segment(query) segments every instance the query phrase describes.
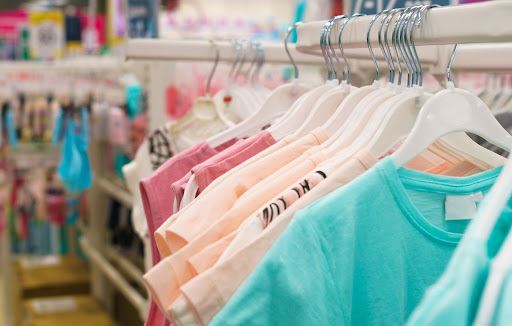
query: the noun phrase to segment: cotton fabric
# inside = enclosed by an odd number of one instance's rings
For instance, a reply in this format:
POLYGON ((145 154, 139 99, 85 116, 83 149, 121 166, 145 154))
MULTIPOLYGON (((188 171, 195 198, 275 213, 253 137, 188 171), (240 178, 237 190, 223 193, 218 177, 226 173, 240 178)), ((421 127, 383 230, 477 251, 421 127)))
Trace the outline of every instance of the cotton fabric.
POLYGON ((182 296, 175 302, 179 311, 172 309, 174 320, 181 320, 181 317, 190 314, 197 316, 199 324, 209 324, 212 319, 226 304, 236 290, 254 269, 293 219, 296 212, 306 207, 316 200, 328 194, 332 191, 348 183, 374 165, 378 161, 368 152, 363 150, 335 171, 323 182, 302 197, 269 224, 260 235, 252 241, 247 241, 246 246, 240 249, 227 259, 196 277, 181 287, 182 296))
POLYGON ((469 227, 442 277, 426 292, 424 297, 408 321, 407 325, 468 325, 473 324, 487 279, 491 262, 508 233, 512 219, 512 210, 509 208, 501 214, 489 239, 483 239, 478 232, 482 224, 486 223, 486 217, 477 215, 469 227))
POLYGON ((445 221, 443 214, 444 200, 447 194, 464 194, 488 190, 501 170, 496 169, 472 176, 461 178, 431 175, 403 168, 396 168, 390 158, 386 158, 365 174, 347 186, 328 195, 301 211, 251 275, 223 309, 212 321, 211 325, 251 325, 274 324, 313 325, 397 325, 405 323, 409 315, 419 302, 426 288, 434 283, 445 268, 467 224, 463 221, 445 221))
MULTIPOLYGON (((320 129, 256 161, 235 173, 223 182, 219 192, 210 191, 209 196, 203 196, 204 203, 209 206, 189 215, 181 215, 175 222, 170 225, 171 231, 171 236, 166 232, 166 237, 171 240, 167 243, 173 255, 165 258, 162 262, 149 271, 143 278, 148 289, 159 305, 162 310, 168 312, 169 305, 179 296, 179 286, 185 283, 195 276, 195 272, 188 263, 188 259, 206 247, 237 229, 242 221, 237 220, 235 216, 248 216, 252 211, 265 202, 264 197, 262 204, 257 203, 258 198, 254 197, 249 201, 239 202, 240 197, 255 185, 273 172, 302 154, 308 149, 321 143, 327 139, 325 133, 320 129), (232 215, 225 217, 219 215, 228 210, 236 201, 236 206, 240 211, 240 215, 232 215)), ((194 207, 201 207, 198 203, 201 198, 197 198, 194 207)), ((190 208, 184 212, 192 213, 190 208)))

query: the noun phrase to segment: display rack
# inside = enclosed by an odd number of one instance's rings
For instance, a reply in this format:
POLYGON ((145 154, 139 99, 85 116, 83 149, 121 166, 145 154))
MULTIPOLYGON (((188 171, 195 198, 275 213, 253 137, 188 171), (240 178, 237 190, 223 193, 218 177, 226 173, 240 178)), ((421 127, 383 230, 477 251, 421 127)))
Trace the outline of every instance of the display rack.
MULTIPOLYGON (((512 1, 490 1, 488 2, 455 6, 433 8, 429 10, 420 28, 416 29, 413 35, 416 46, 429 45, 442 45, 470 43, 491 43, 512 42, 512 24, 507 24, 512 14, 512 1)), ((367 32, 372 16, 363 16, 352 19, 345 27, 342 41, 344 49, 359 48, 367 48, 367 32)), ((325 20, 301 24, 297 28, 298 40, 297 51, 310 54, 320 54, 319 35, 325 20)), ((378 28, 372 28, 370 35, 371 47, 378 48, 378 28)), ((332 31, 337 34, 339 25, 332 31)), ((333 44, 337 45, 337 39, 333 40, 333 44)))
MULTIPOLYGON (((433 8, 429 10, 421 24, 421 28, 415 29, 413 35, 421 63, 429 65, 429 72, 435 75, 444 75, 452 47, 449 45, 459 44, 452 70, 457 71, 484 71, 489 72, 496 71, 500 72, 512 70, 512 64, 510 58, 512 54, 512 24, 504 24, 512 14, 512 1, 491 1, 489 2, 456 6, 433 8)), ((370 60, 370 54, 367 48, 367 34, 372 16, 353 17, 346 25, 343 32, 342 43, 343 47, 350 56, 351 50, 360 49, 366 49, 362 52, 358 52, 355 58, 370 60)), ((300 24, 297 28, 298 39, 297 48, 299 52, 321 56, 319 37, 325 21, 317 21, 308 23, 300 24)), ((383 58, 378 43, 378 28, 374 27, 370 32, 370 42, 377 58, 383 58)), ((333 33, 339 33, 340 23, 333 28, 333 33)), ((338 46, 338 38, 332 38, 333 45, 338 46)))
MULTIPOLYGON (((94 169, 94 183, 88 194, 89 205, 93 208, 88 219, 88 225, 80 224, 79 228, 83 234, 79 244, 91 263, 91 282, 93 295, 112 312, 112 290, 117 290, 135 307, 142 321, 145 317, 148 305, 145 293, 145 289, 142 283, 143 270, 136 266, 133 262, 121 255, 107 244, 107 233, 105 221, 107 220, 109 198, 114 198, 130 209, 132 202, 131 194, 125 188, 114 181, 100 168, 104 166, 105 145, 93 140, 90 152, 91 165, 94 169)), ((79 57, 47 62, 0 62, 0 74, 22 72, 54 72, 74 76, 105 76, 116 77, 128 72, 134 73, 144 80, 144 68, 114 57, 79 57)), ((0 259, 2 266, 1 276, 5 292, 4 311, 13 311, 12 302, 10 296, 12 291, 11 276, 12 257, 10 256, 8 232, 4 232, 1 237, 0 259)), ((6 325, 12 325, 13 321, 9 319, 11 314, 4 314, 0 319, 6 325)))
MULTIPOLYGON (((218 41, 198 40, 144 39, 133 39, 127 42, 125 56, 127 60, 154 60, 177 61, 215 61, 217 49, 220 61, 235 61, 237 54, 233 42, 225 41, 218 41)), ((282 43, 262 43, 261 46, 265 55, 265 62, 278 64, 289 63, 290 61, 282 43)), ((293 45, 289 46, 290 53, 294 59, 298 64, 317 64, 323 62, 323 59, 311 55, 298 52, 293 45)))

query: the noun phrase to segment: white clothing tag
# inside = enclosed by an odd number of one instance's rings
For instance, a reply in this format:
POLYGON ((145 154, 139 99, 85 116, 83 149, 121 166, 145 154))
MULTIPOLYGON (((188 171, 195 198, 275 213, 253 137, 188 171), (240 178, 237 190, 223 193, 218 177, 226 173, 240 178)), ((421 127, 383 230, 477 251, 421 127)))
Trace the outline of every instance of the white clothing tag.
POLYGON ((32 304, 33 310, 38 314, 51 314, 75 311, 77 310, 77 304, 75 300, 71 297, 63 297, 59 298, 39 299, 32 300, 32 304))
POLYGON ((452 220, 468 220, 472 219, 477 210, 479 202, 483 200, 483 196, 482 192, 472 193, 474 194, 460 195, 447 195, 445 201, 445 218, 447 221, 452 220))

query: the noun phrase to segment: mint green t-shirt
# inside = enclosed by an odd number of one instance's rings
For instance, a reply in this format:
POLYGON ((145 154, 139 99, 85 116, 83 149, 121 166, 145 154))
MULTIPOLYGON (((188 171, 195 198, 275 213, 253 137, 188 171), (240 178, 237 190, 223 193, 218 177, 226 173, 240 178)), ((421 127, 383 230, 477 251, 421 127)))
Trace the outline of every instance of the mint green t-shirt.
MULTIPOLYGON (((461 241, 441 278, 427 291, 421 302, 408 321, 407 326, 436 325, 469 325, 474 322, 489 273, 492 260, 499 250, 509 232, 512 221, 512 210, 508 206, 500 215, 488 239, 481 238, 478 231, 486 221, 486 216, 482 216, 477 213, 461 241)), ((481 205, 486 205, 487 199, 481 205)))
POLYGON ((501 288, 500 296, 494 314, 492 325, 499 326, 503 326, 512 325, 512 271, 509 271, 505 279, 501 288))
POLYGON ((447 195, 464 195, 479 192, 486 193, 501 170, 496 169, 467 177, 452 177, 432 175, 403 168, 396 168, 390 158, 386 158, 356 180, 317 201, 300 212, 250 276, 242 285, 224 308, 212 321, 212 325, 402 325, 419 302, 425 290, 437 280, 445 268, 468 223, 466 220, 446 220, 444 204, 447 195))

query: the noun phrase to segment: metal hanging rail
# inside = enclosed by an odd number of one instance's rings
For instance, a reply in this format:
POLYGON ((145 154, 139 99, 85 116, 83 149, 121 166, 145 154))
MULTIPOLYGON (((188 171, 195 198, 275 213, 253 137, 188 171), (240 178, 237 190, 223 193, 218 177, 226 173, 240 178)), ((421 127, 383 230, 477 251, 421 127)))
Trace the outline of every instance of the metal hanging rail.
MULTIPOLYGON (((433 8, 429 10, 420 28, 414 31, 414 41, 417 46, 426 45, 440 45, 472 43, 512 42, 512 24, 507 23, 512 15, 512 1, 489 1, 489 2, 456 6, 433 8)), ((343 47, 347 49, 356 48, 367 48, 366 36, 372 15, 353 18, 346 26, 343 35, 343 47)), ((315 54, 320 54, 319 36, 325 21, 314 22, 301 24, 297 28, 298 37, 297 50, 304 53, 315 54)), ((372 47, 378 48, 378 28, 373 28, 370 37, 372 47)), ((339 24, 333 29, 333 33, 338 32, 339 24)), ((337 44, 337 40, 333 40, 333 44, 337 44)))

